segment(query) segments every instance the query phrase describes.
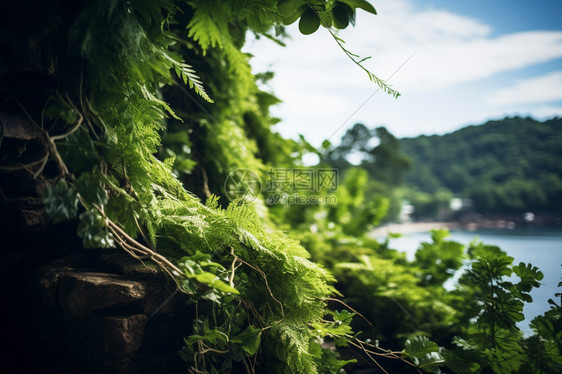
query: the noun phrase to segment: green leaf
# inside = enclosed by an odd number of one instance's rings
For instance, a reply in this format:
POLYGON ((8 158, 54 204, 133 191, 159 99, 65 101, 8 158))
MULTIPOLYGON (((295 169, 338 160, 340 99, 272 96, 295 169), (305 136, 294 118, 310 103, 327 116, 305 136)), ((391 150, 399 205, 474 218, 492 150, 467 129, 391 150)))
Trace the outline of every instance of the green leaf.
POLYGON ((516 275, 520 277, 521 281, 517 286, 521 291, 527 292, 531 291, 533 287, 539 287, 540 283, 539 281, 543 279, 544 275, 539 269, 531 264, 527 264, 520 262, 518 266, 514 266, 513 270, 516 275))
POLYGON ((52 120, 58 117, 63 120, 67 124, 75 124, 78 118, 78 115, 71 105, 59 96, 50 96, 48 104, 45 108, 43 115, 47 118, 52 120))
POLYGON ((433 229, 429 232, 431 232, 431 236, 432 240, 436 243, 439 243, 443 241, 443 239, 444 239, 450 235, 448 229, 433 229))
POLYGON ((229 340, 227 335, 223 332, 217 329, 210 329, 206 326, 204 329, 204 335, 202 338, 214 346, 220 349, 226 348, 229 340))
POLYGON ((95 175, 90 173, 83 173, 77 180, 75 185, 78 192, 82 197, 88 204, 94 204, 101 207, 108 203, 108 197, 107 193, 103 187, 101 183, 101 179, 95 175))
POLYGON ((441 373, 439 367, 444 365, 445 361, 442 355, 441 355, 439 346, 434 342, 430 341, 426 336, 417 336, 412 339, 406 340, 403 352, 416 366, 427 372, 434 373, 441 373))
POLYGON ((283 16, 283 23, 284 25, 288 25, 292 24, 299 19, 304 12, 308 9, 308 5, 304 4, 303 5, 296 9, 292 12, 287 15, 283 16))
POLYGON ((305 4, 304 0, 280 0, 277 6, 279 12, 282 16, 287 17, 289 16, 299 8, 305 4))
POLYGON ((429 338, 425 336, 417 336, 412 339, 407 339, 405 343, 405 347, 403 352, 409 355, 419 357, 429 353, 436 352, 440 351, 438 345, 434 342, 429 340, 429 338))
POLYGON ((254 326, 250 325, 243 331, 239 334, 232 338, 231 337, 231 342, 238 343, 242 344, 242 349, 247 352, 250 356, 256 353, 261 343, 261 329, 255 328, 254 326))
POLYGON ((83 244, 85 248, 110 248, 115 247, 113 235, 106 230, 104 226, 104 221, 103 217, 93 210, 89 210, 80 215, 80 222, 77 229, 78 236, 83 239, 83 244))
POLYGON ((72 187, 68 185, 64 179, 60 179, 56 184, 47 188, 43 197, 44 206, 47 214, 53 223, 59 223, 76 217, 78 210, 78 199, 76 190, 72 187))
POLYGON ((355 9, 356 8, 360 8, 368 12, 376 15, 377 13, 375 9, 368 1, 364 0, 338 0, 340 1, 347 4, 351 7, 355 9))
POLYGON ((188 293, 195 294, 198 290, 197 283, 192 279, 188 279, 184 278, 180 280, 180 288, 184 291, 188 293))
POLYGON ((219 277, 212 273, 208 272, 204 272, 195 275, 195 279, 200 282, 206 284, 211 287, 223 292, 231 293, 235 294, 239 294, 239 291, 222 281, 219 277))
POLYGON ((185 173, 187 173, 191 172, 197 163, 197 162, 188 158, 183 158, 185 159, 176 159, 174 163, 174 168, 179 171, 185 173))
POLYGON ((346 4, 341 2, 337 2, 332 11, 332 18, 334 26, 339 29, 345 29, 350 22, 350 18, 353 17, 353 10, 350 6, 346 4))
POLYGON ((513 269, 515 273, 515 274, 522 278, 532 278, 538 280, 542 280, 544 276, 542 272, 536 267, 531 264, 526 264, 522 262, 521 262, 513 269))
POLYGON ((314 10, 309 8, 303 13, 299 22, 299 29, 302 34, 307 35, 314 33, 318 29, 320 25, 320 19, 314 10))
POLYGON ((443 355, 445 359, 447 367, 451 369, 453 373, 464 374, 473 374, 481 372, 482 368, 481 364, 484 359, 477 348, 461 338, 456 337, 452 340, 457 346, 450 350, 444 350, 443 355))
POLYGON ((336 310, 332 311, 331 312, 332 316, 333 314, 334 320, 344 323, 350 323, 353 318, 354 315, 355 317, 355 313, 351 313, 347 310, 343 310, 339 312, 336 310))
POLYGON ((497 329, 495 332, 495 342, 499 348, 505 351, 517 351, 518 347, 520 349, 521 336, 519 332, 512 332, 505 329, 497 329))

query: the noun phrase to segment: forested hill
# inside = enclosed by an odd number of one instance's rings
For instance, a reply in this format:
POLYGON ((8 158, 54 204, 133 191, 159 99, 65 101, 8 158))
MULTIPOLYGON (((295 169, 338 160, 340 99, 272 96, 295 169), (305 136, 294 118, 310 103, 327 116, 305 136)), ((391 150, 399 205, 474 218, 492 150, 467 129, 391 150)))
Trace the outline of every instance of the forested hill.
POLYGON ((562 118, 556 118, 543 122, 528 118, 513 117, 495 121, 490 121, 480 126, 470 126, 446 135, 423 136, 401 139, 402 150, 413 159, 413 167, 406 175, 406 186, 419 193, 450 192, 459 197, 466 197, 472 199, 476 212, 491 213, 526 211, 562 211, 562 118))

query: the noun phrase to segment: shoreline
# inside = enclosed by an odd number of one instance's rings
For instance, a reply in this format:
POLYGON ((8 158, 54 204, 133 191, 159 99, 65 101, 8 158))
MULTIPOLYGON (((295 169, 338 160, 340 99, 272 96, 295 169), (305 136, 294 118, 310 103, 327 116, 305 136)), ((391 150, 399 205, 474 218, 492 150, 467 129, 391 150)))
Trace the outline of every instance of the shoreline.
POLYGON ((446 228, 452 230, 458 229, 462 226, 456 222, 408 222, 406 223, 392 223, 384 226, 378 227, 370 233, 373 236, 386 236, 391 233, 398 234, 410 234, 417 233, 428 232, 433 229, 441 229, 446 228))
POLYGON ((433 229, 463 230, 472 231, 483 229, 506 229, 510 230, 515 228, 528 227, 558 227, 562 228, 562 223, 560 219, 554 220, 539 220, 532 222, 510 220, 494 219, 463 222, 453 221, 408 222, 398 223, 392 223, 375 228, 371 233, 372 236, 379 237, 386 236, 391 233, 404 235, 418 233, 427 233, 433 229))

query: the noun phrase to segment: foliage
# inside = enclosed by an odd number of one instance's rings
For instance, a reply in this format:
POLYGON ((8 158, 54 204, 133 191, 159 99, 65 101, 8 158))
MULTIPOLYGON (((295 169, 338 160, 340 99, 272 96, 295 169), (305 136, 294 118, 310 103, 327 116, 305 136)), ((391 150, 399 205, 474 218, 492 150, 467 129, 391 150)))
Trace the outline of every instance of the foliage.
POLYGON ((378 224, 386 214, 388 202, 384 197, 375 198, 369 201, 366 189, 368 181, 367 172, 363 169, 349 169, 345 175, 343 182, 338 188, 336 196, 337 198, 337 204, 328 206, 327 219, 341 227, 343 232, 350 235, 360 235, 378 224))
MULTIPOLYGON (((559 302, 549 299, 550 309, 541 316, 536 317, 531 321, 531 326, 536 334, 526 339, 524 348, 527 353, 527 357, 523 365, 525 371, 535 373, 558 372, 562 370, 562 291, 555 294, 559 302)), ((562 282, 558 282, 558 287, 562 287, 562 282)))
POLYGON ((71 187, 70 188, 64 179, 61 179, 58 183, 47 189, 43 198, 46 211, 48 211, 53 223, 56 223, 68 220, 75 217, 78 211, 78 199, 76 190, 71 187))
POLYGON ((432 230, 431 235, 433 243, 422 242, 415 254, 416 265, 420 267, 421 273, 421 284, 425 286, 438 285, 443 285, 462 265, 462 261, 465 257, 463 244, 446 240, 444 239, 450 234, 444 229, 439 230, 432 230))
MULTIPOLYGON (((147 0, 70 3, 53 0, 2 4, 2 31, 0 44, 16 58, 3 55, 0 61, 2 84, 2 111, 26 117, 48 146, 40 161, 9 168, 30 171, 35 178, 47 169, 55 183, 44 194, 45 207, 54 222, 79 218, 78 233, 85 247, 119 247, 135 257, 147 256, 172 276, 181 291, 188 293, 197 311, 192 334, 186 338, 182 356, 190 362, 194 371, 222 372, 243 367, 248 371, 301 372, 334 371, 346 364, 323 345, 324 339, 349 339, 348 317, 328 311, 325 300, 335 292, 332 275, 308 260, 309 254, 295 240, 267 225, 269 217, 260 199, 250 207, 227 203, 224 182, 230 171, 244 167, 263 174, 267 166, 294 165, 299 143, 282 139, 269 128, 277 121, 269 116, 268 107, 279 101, 272 95, 258 89, 246 55, 241 50, 247 30, 274 39, 269 30, 276 28, 282 36, 283 17, 279 11, 282 2, 272 0, 248 2, 147 0), (33 74, 21 76, 22 63, 40 61, 33 74), (46 84, 25 86, 35 79, 46 84), (332 322, 322 318, 331 314, 332 322)), ((332 16, 339 27, 354 16, 356 7, 375 13, 367 1, 313 2, 301 4, 323 18, 323 26, 331 32, 332 16)), ((391 90, 378 78, 374 81, 387 90, 391 90)))
POLYGON ((525 358, 525 343, 516 324, 524 319, 523 310, 524 302, 532 302, 529 292, 535 287, 539 287, 543 274, 536 268, 529 264, 520 263, 516 266, 512 264, 513 258, 508 256, 497 247, 484 245, 480 243, 474 243, 469 250, 476 258, 471 267, 461 278, 459 282, 462 287, 466 287, 468 292, 476 302, 465 310, 466 315, 471 318, 475 318, 476 322, 468 327, 463 338, 458 337, 453 340, 456 346, 453 350, 445 355, 448 366, 458 373, 475 373, 490 369, 495 373, 518 372, 525 358), (516 282, 506 279, 513 274, 520 279, 516 282))
POLYGON ((420 368, 427 372, 435 373, 439 373, 441 372, 439 367, 443 365, 444 359, 440 353, 440 349, 435 342, 430 341, 426 336, 418 336, 411 340, 410 339, 406 340, 404 352, 408 357, 411 357, 412 361, 420 368))
POLYGON ((419 216, 434 217, 438 209, 440 198, 432 201, 434 207, 430 209, 422 194, 443 191, 472 200, 474 210, 481 213, 532 212, 559 212, 562 208, 562 170, 558 161, 562 155, 562 121, 559 117, 542 122, 529 118, 514 117, 496 121, 491 121, 479 126, 470 126, 447 135, 421 136, 409 139, 401 139, 402 150, 416 162, 411 171, 406 174, 406 184, 412 191, 407 197, 419 212, 419 216))
POLYGON ((328 149, 325 153, 324 157, 327 163, 340 169, 344 170, 354 165, 365 168, 373 179, 387 185, 395 187, 400 185, 405 172, 410 168, 411 162, 406 155, 402 154, 400 142, 386 128, 382 127, 374 129, 369 129, 365 125, 358 123, 348 130, 343 136, 339 145, 328 149))
MULTIPOLYGON (((338 280, 339 290, 346 296, 344 300, 349 304, 355 306, 369 321, 386 321, 382 323, 376 323, 372 329, 376 338, 392 347, 399 347, 406 337, 412 338, 418 335, 431 336, 440 340, 455 332, 461 315, 449 305, 456 303, 458 297, 445 291, 443 285, 452 275, 452 271, 443 273, 437 268, 425 269, 429 263, 440 262, 445 267, 450 266, 452 270, 460 268, 463 255, 463 245, 443 239, 446 232, 434 232, 432 243, 421 243, 420 258, 429 260, 412 263, 407 261, 404 255, 388 249, 385 244, 373 248, 373 244, 366 240, 343 244, 339 251, 347 254, 354 261, 341 261, 334 265, 334 274, 338 280), (450 248, 461 250, 448 253, 450 248)), ((366 331, 364 326, 360 326, 361 330, 366 331)))
POLYGON ((302 34, 307 35, 314 33, 322 25, 330 34, 336 43, 349 59, 365 72, 371 81, 375 83, 380 89, 396 98, 400 95, 399 92, 390 87, 387 83, 368 70, 362 63, 371 57, 362 58, 347 49, 344 40, 338 36, 338 29, 344 29, 350 24, 355 25, 356 10, 361 9, 372 14, 377 14, 375 9, 368 1, 362 0, 343 0, 337 1, 331 0, 327 1, 319 0, 281 0, 278 5, 278 9, 284 24, 288 25, 293 23, 299 19, 299 29, 302 34))
MULTIPOLYGON (((335 146, 327 144, 321 155, 323 162, 339 170, 343 174, 350 173, 349 179, 359 172, 352 170, 358 167, 364 169, 369 180, 364 182, 363 194, 365 201, 372 201, 373 205, 384 205, 385 213, 379 215, 377 223, 385 216, 389 220, 397 219, 401 209, 402 200, 400 187, 402 184, 404 175, 411 165, 409 158, 401 152, 399 141, 384 127, 369 129, 365 125, 357 123, 345 132, 339 145, 335 146)), ((345 209, 344 205, 338 209, 345 209)))
MULTIPOLYGON (((402 349, 402 357, 427 372, 440 372, 446 366, 445 372, 466 373, 497 372, 558 372, 560 365, 560 306, 551 299, 552 309, 532 321, 536 334, 525 339, 516 323, 523 320, 523 304, 532 301, 529 292, 540 284, 543 274, 530 264, 513 265, 513 259, 496 247, 474 241, 465 253, 464 245, 446 239, 449 234, 444 230, 432 231, 432 241, 419 244, 414 263, 407 261, 404 255, 390 249, 392 238, 381 243, 365 237, 353 239, 331 230, 319 241, 318 235, 300 234, 301 241, 311 252, 315 260, 324 264, 336 277, 338 290, 345 295, 344 300, 367 320, 357 319, 352 323, 355 331, 363 331, 362 336, 388 347, 402 349), (463 265, 470 265, 453 290, 449 282, 455 272, 460 270, 463 265)), ((399 372, 407 372, 401 366, 399 372)))
MULTIPOLYGON (((43 153, 30 162, 1 166, 3 171, 22 171, 49 184, 43 195, 45 209, 54 223, 75 219, 84 247, 118 247, 135 257, 147 257, 168 273, 193 304, 195 319, 181 352, 192 372, 282 372, 293 373, 338 372, 355 360, 340 360, 338 349, 355 348, 375 367, 379 360, 392 360, 400 372, 410 369, 438 373, 444 359, 449 367, 475 370, 499 364, 545 371, 560 366, 559 305, 533 322, 538 336, 525 342, 517 333, 515 322, 521 319, 521 306, 540 279, 540 272, 528 264, 515 266, 499 250, 479 245, 465 253, 460 244, 446 240, 446 232, 434 231, 431 243, 423 243, 413 263, 390 247, 390 239, 378 242, 367 234, 399 200, 390 188, 399 186, 410 161, 401 153, 398 141, 384 128, 371 130, 359 124, 351 129, 338 147, 325 146, 321 164, 340 169, 342 183, 335 192, 324 188, 316 193, 334 193, 339 203, 266 207, 267 191, 249 205, 227 199, 229 173, 240 168, 253 170, 262 179, 271 168, 301 167, 301 155, 316 151, 303 139, 287 141, 270 129, 278 120, 271 117, 268 109, 279 101, 273 94, 259 90, 256 80, 271 77, 270 73, 254 74, 242 49, 247 31, 282 43, 283 25, 299 20, 305 34, 323 26, 356 64, 364 62, 346 49, 333 27, 343 28, 354 22, 356 8, 375 14, 374 8, 364 0, 318 1, 287 0, 241 1, 87 1, 72 3, 49 0, 4 4, 0 44, 9 54, 0 56, 1 97, 0 110, 26 120, 44 143, 43 153), (449 293, 444 286, 466 257, 476 260, 462 287, 449 293), (507 356, 506 348, 519 353, 535 341, 541 342, 525 357, 495 364, 492 359, 507 356), (521 279, 516 284, 501 278, 513 272, 521 279), (353 154, 361 156, 359 168, 350 162, 353 154), (480 304, 466 302, 476 298, 480 304)), ((369 77, 392 95, 396 93, 368 71, 369 77)))

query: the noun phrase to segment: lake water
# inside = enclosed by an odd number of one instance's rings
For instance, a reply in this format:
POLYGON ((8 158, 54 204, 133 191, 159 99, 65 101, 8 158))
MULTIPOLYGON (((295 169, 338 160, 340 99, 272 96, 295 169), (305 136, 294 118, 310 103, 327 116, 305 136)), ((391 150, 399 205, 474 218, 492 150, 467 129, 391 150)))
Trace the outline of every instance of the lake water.
MULTIPOLYGON (((480 239, 484 244, 497 245, 510 256, 514 258, 514 264, 521 262, 530 263, 537 267, 543 272, 544 276, 540 287, 532 291, 533 302, 525 305, 524 312, 526 319, 518 325, 526 335, 533 333, 529 327, 530 321, 536 316, 542 314, 549 309, 548 298, 554 298, 555 292, 562 292, 557 286, 562 279, 562 228, 516 228, 514 229, 491 229, 472 231, 452 231, 449 239, 467 245, 476 238, 480 239)), ((415 252, 421 242, 426 241, 431 241, 430 233, 414 233, 390 240, 390 247, 405 252, 409 260, 413 260, 415 252)), ((447 288, 454 287, 455 279, 446 284, 447 288)))

